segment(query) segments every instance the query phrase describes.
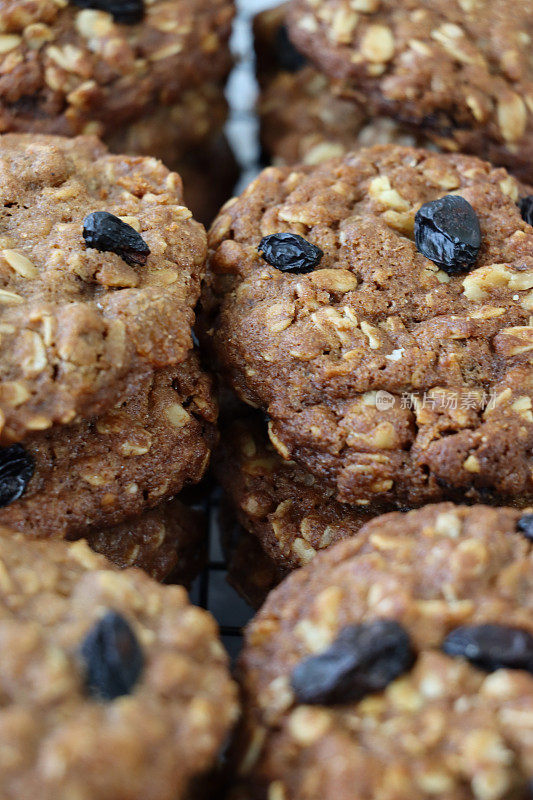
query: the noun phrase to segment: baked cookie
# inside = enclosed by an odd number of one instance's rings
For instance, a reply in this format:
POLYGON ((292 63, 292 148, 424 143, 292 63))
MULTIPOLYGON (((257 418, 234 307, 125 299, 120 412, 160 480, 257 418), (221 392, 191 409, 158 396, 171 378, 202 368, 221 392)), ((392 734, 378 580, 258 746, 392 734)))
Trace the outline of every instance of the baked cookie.
POLYGON ((77 0, 59 3, 52 0, 5 0, 0 11, 0 73, 0 132, 12 131, 68 135, 95 133, 104 137, 116 128, 158 108, 178 103, 184 92, 210 81, 222 81, 231 66, 228 42, 234 10, 232 0, 135 0, 129 3, 77 0))
POLYGON ((206 536, 205 521, 202 514, 191 509, 178 500, 173 500, 113 527, 90 531, 87 535, 87 542, 93 550, 104 555, 120 568, 133 567, 140 567, 156 580, 162 581, 166 579, 189 587, 192 581, 204 567, 206 558, 206 536))
POLYGON ((242 195, 225 205, 210 231, 210 279, 204 298, 204 325, 222 375, 244 401, 268 413, 270 438, 282 457, 295 460, 336 491, 336 500, 357 504, 396 503, 409 508, 434 500, 462 498, 529 503, 533 497, 532 457, 533 433, 531 353, 533 346, 533 229, 528 223, 528 190, 505 172, 469 156, 440 154, 395 146, 377 146, 313 167, 267 168, 242 195))
POLYGON ((274 591, 247 630, 240 666, 245 719, 240 736, 240 775, 244 786, 233 797, 252 797, 256 800, 375 800, 427 800, 428 796, 457 800, 499 800, 529 796, 533 759, 531 724, 533 698, 533 514, 525 518, 516 510, 439 504, 405 514, 391 513, 368 523, 358 537, 338 544, 292 575, 274 591))
POLYGON ((150 376, 154 369, 182 362, 192 345, 190 330, 204 266, 206 250, 205 232, 182 203, 182 180, 155 159, 113 156, 96 139, 83 137, 72 139, 26 135, 5 135, 0 141, 0 192, 3 200, 0 212, 0 331, 2 338, 2 356, 0 360, 0 406, 3 441, 22 438, 28 432, 48 429, 54 423, 66 424, 101 413, 135 390, 140 375, 150 376))
POLYGON ((236 691, 229 675, 227 657, 218 638, 216 623, 206 612, 190 605, 183 587, 161 586, 136 569, 115 570, 107 560, 91 551, 85 542, 28 542, 2 528, 0 551, 2 565, 0 638, 4 652, 0 674, 3 698, 0 720, 0 793, 7 800, 35 797, 45 800, 64 800, 75 797, 87 800, 185 800, 191 797, 196 781, 210 771, 237 715, 236 691))
POLYGON ((187 158, 191 150, 209 147, 211 141, 219 136, 227 117, 227 103, 222 85, 210 83, 184 92, 177 103, 172 106, 161 106, 125 125, 114 129, 105 137, 105 143, 113 153, 151 156, 162 160, 166 167, 181 174, 180 168, 187 158))
POLYGON ((106 139, 111 151, 152 156, 158 158, 170 169, 178 173, 183 180, 183 202, 192 212, 194 218, 208 227, 223 204, 231 197, 239 176, 239 168, 227 139, 221 132, 225 118, 226 102, 220 88, 220 96, 213 96, 211 105, 204 109, 202 104, 207 98, 191 97, 190 103, 183 103, 171 109, 161 108, 153 114, 121 129, 106 139), (197 102, 202 108, 196 110, 197 102))
POLYGON ((290 42, 285 29, 286 4, 260 13, 254 20, 258 80, 262 88, 258 103, 262 149, 269 161, 279 165, 299 163, 314 164, 364 146, 392 143, 423 146, 429 143, 427 137, 388 118, 370 116, 365 105, 336 95, 326 76, 307 63, 290 42))
POLYGON ((117 524, 174 496, 186 484, 199 482, 206 470, 216 439, 217 406, 213 396, 210 378, 200 370, 197 355, 191 354, 185 362, 177 367, 160 370, 140 382, 134 396, 103 416, 81 422, 74 426, 58 426, 0 450, 0 524, 19 530, 29 536, 49 536, 77 538, 93 528, 101 528, 117 524))
POLYGON ((269 593, 287 575, 287 570, 282 570, 264 551, 256 537, 250 534, 239 525, 235 515, 234 510, 224 497, 219 508, 218 521, 222 546, 227 565, 226 580, 235 590, 252 608, 256 609, 260 607, 269 593))
POLYGON ((228 562, 227 581, 244 600, 254 609, 259 609, 272 589, 278 585, 285 575, 261 547, 257 539, 243 530, 228 562))
POLYGON ((506 167, 528 182, 533 182, 533 70, 529 56, 533 27, 533 4, 528 0, 520 4, 520 13, 510 0, 431 0, 420 5, 405 0, 297 0, 291 5, 288 18, 290 33, 297 47, 328 75, 339 82, 338 91, 365 104, 370 110, 419 127, 445 149, 469 152, 506 167))
MULTIPOLYGON (((242 527, 255 538, 280 571, 280 575, 307 563, 320 551, 343 539, 356 535, 363 524, 378 514, 392 509, 373 506, 353 506, 335 501, 335 489, 326 486, 296 463, 282 458, 268 439, 265 424, 241 410, 238 421, 223 431, 214 462, 214 472, 225 493, 229 507, 242 527)), ((255 560, 250 560, 249 565, 255 566, 255 560)))

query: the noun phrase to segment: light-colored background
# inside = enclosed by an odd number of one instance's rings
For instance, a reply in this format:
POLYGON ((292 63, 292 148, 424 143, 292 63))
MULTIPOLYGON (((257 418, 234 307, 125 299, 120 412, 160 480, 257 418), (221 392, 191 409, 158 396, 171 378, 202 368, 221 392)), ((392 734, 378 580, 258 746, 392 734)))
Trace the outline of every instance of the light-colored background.
POLYGON ((243 171, 238 190, 244 188, 257 172, 259 153, 257 121, 254 112, 257 90, 254 74, 253 41, 251 27, 251 22, 254 15, 264 9, 278 5, 282 0, 237 0, 238 12, 234 25, 234 31, 232 39, 232 48, 236 58, 236 64, 228 84, 227 95, 231 110, 227 130, 227 134, 243 171))

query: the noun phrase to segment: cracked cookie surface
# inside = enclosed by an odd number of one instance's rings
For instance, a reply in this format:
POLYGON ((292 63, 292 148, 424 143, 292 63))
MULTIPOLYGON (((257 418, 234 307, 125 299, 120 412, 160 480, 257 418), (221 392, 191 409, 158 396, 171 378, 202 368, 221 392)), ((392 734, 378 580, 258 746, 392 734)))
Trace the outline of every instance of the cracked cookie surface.
POLYGON ((204 474, 217 437, 216 424, 218 408, 212 393, 211 379, 200 369, 197 355, 191 354, 185 362, 177 367, 161 370, 139 382, 134 396, 102 416, 71 426, 59 426, 27 438, 22 445, 34 462, 34 471, 21 497, 0 509, 0 524, 19 530, 29 536, 77 538, 103 526, 115 525, 174 496, 187 484, 198 482, 204 474))
POLYGON ((224 207, 210 230, 210 278, 203 302, 207 343, 211 342, 221 373, 241 398, 270 414, 270 439, 284 458, 293 459, 334 489, 341 502, 394 502, 410 507, 435 500, 463 497, 528 503, 532 497, 533 397, 531 358, 533 350, 533 230, 522 218, 516 202, 529 191, 506 173, 470 156, 438 154, 394 146, 378 146, 312 167, 268 168, 237 198, 224 207), (475 266, 466 273, 449 275, 418 252, 413 241, 414 216, 422 204, 450 194, 461 195, 473 206, 481 224, 482 243, 475 266), (324 251, 319 265, 307 275, 285 273, 269 265, 256 250, 263 236, 282 231, 298 234, 324 251))
POLYGON ((430 0, 421 4, 406 0, 296 0, 289 12, 289 25, 292 38, 301 51, 338 83, 340 92, 367 104, 373 111, 420 127, 443 148, 473 153, 508 168, 528 182, 533 182, 532 158, 533 146, 533 64, 530 51, 533 32, 533 4, 528 0, 520 5, 519 14, 515 3, 497 0, 430 0))
POLYGON ((6 800, 36 796, 45 800, 65 800, 74 796, 88 800, 181 800, 189 797, 195 782, 214 767, 218 754, 237 716, 237 695, 229 674, 227 657, 218 638, 217 626, 209 614, 190 605, 183 587, 159 585, 137 569, 117 570, 104 558, 93 553, 84 542, 29 542, 3 528, 0 537, 0 557, 2 562, 0 639, 6 654, 0 672, 3 699, 0 717, 0 788, 6 800), (127 693, 107 701, 93 696, 87 689, 87 666, 115 669, 116 659, 108 664, 105 658, 114 642, 107 638, 107 648, 94 651, 89 663, 86 644, 89 632, 94 632, 110 612, 120 615, 139 654, 142 668, 127 693))
POLYGON ((0 405, 3 440, 19 439, 29 432, 48 429, 53 423, 67 424, 105 411, 133 390, 140 375, 183 361, 192 344, 190 331, 204 267, 206 249, 205 232, 182 203, 182 180, 155 159, 113 156, 94 138, 69 139, 8 134, 0 139, 0 334, 2 338, 2 357, 0 361, 0 405), (83 219, 94 211, 106 211, 123 219, 138 231, 151 251, 145 266, 131 267, 117 254, 86 247, 83 236, 83 219))
POLYGON ((5 0, 0 9, 0 131, 27 132, 67 135, 92 134, 104 137, 116 128, 163 105, 170 106, 178 102, 185 91, 209 81, 222 81, 232 65, 228 44, 234 10, 231 0, 149 0, 143 4, 143 18, 136 24, 119 24, 110 13, 92 8, 79 8, 75 3, 52 0, 5 0))
POLYGON ((366 525, 357 538, 338 544, 289 577, 271 595, 248 629, 239 668, 245 712, 237 749, 242 785, 232 798, 295 800, 371 799, 376 797, 421 800, 433 795, 462 800, 494 800, 527 794, 532 766, 531 715, 533 708, 533 674, 526 669, 501 668, 488 673, 462 658, 445 655, 441 646, 449 633, 459 627, 495 623, 533 634, 533 552, 531 542, 516 529, 520 511, 483 507, 465 508, 446 503, 403 514, 388 514, 366 525), (416 655, 414 665, 382 690, 354 702, 299 704, 290 682, 295 666, 329 648, 344 627, 379 620, 396 620, 409 635, 416 655))

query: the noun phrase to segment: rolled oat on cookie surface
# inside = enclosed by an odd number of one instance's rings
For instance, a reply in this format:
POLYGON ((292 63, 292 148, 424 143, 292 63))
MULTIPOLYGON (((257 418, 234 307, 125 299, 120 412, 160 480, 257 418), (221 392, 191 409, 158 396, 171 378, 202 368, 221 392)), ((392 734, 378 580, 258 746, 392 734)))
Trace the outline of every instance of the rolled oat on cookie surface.
POLYGON ((445 150, 469 152, 506 167, 527 182, 533 182, 533 63, 529 54, 533 31, 533 3, 529 0, 517 4, 508 0, 431 0, 421 3, 406 0, 296 0, 289 7, 288 22, 290 34, 297 48, 336 83, 339 93, 367 106, 370 113, 386 116, 418 127, 445 150))
POLYGON ((159 581, 167 580, 189 587, 192 581, 205 566, 206 556, 206 531, 205 520, 202 514, 186 506, 177 498, 142 513, 115 526, 87 532, 85 536, 91 548, 105 556, 119 568, 140 567, 153 578, 159 581))
MULTIPOLYGON (((242 527, 255 538, 282 575, 309 562, 320 551, 343 539, 355 536, 364 524, 381 512, 390 511, 392 507, 358 506, 336 502, 334 489, 324 484, 295 462, 284 460, 269 440, 265 423, 245 410, 239 413, 239 419, 229 426, 222 426, 221 441, 214 459, 214 472, 226 495, 227 504, 242 527)), ((251 560, 249 569, 252 573, 257 565, 251 560)))
POLYGON ((243 691, 244 718, 235 752, 237 776, 234 797, 252 797, 256 800, 375 800, 424 800, 432 796, 461 800, 493 800, 528 797, 533 765, 531 718, 533 711, 533 516, 513 509, 457 506, 447 502, 404 514, 390 513, 367 524, 356 538, 338 544, 289 576, 270 596, 248 628, 238 671, 243 691))
POLYGON ((528 190, 504 171, 470 156, 438 154, 400 146, 380 146, 355 152, 316 166, 268 168, 241 195, 224 206, 211 228, 208 285, 203 299, 205 338, 216 357, 220 374, 242 399, 270 415, 269 438, 284 459, 294 460, 336 492, 336 500, 358 504, 393 503, 408 507, 446 498, 530 503, 533 496, 532 459, 533 437, 532 387, 533 238, 528 190))
POLYGON ((5 800, 38 797, 44 800, 66 800, 74 797, 92 800, 188 800, 198 780, 210 772, 237 716, 236 690, 230 678, 227 657, 218 638, 217 626, 208 613, 190 605, 183 587, 159 585, 137 569, 117 570, 107 560, 91 551, 85 542, 29 542, 3 528, 0 537, 0 555, 2 564, 0 637, 3 653, 0 675, 3 699, 0 717, 0 791, 5 800))
POLYGON ((315 164, 363 146, 393 143, 407 145, 429 146, 430 140, 418 129, 408 127, 389 118, 369 113, 366 104, 339 96, 331 82, 299 53, 289 39, 285 23, 289 5, 285 4, 258 14, 254 22, 257 75, 261 90, 258 103, 261 142, 265 158, 277 165, 299 163, 315 164))
POLYGON ((95 139, 7 135, 0 138, 0 190, 3 202, 0 212, 0 334, 2 338, 2 357, 0 361, 0 434, 4 441, 17 440, 32 432, 48 429, 53 423, 67 424, 102 413, 133 393, 142 377, 150 378, 155 370, 182 362, 192 346, 190 329, 204 271, 206 250, 205 231, 183 204, 181 179, 153 158, 113 156, 95 139))
POLYGON ((78 538, 103 527, 115 525, 174 496, 185 486, 196 483, 202 478, 208 466, 212 450, 217 440, 217 405, 213 395, 211 380, 200 368, 197 354, 191 353, 185 362, 175 367, 161 370, 139 382, 134 396, 99 417, 85 420, 71 426, 59 426, 30 436, 23 442, 0 449, 0 523, 34 537, 78 538))
POLYGON ((234 10, 232 0, 133 0, 127 4, 103 0, 4 0, 0 9, 0 131, 28 132, 65 135, 94 134, 104 138, 116 128, 162 106, 171 106, 179 102, 184 93, 209 82, 222 82, 232 65, 228 44, 234 10))

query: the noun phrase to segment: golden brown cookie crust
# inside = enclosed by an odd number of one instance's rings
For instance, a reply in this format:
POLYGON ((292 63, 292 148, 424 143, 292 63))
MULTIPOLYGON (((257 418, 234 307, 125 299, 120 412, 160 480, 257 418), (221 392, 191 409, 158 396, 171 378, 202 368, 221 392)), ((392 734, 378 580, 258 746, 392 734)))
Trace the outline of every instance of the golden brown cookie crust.
POLYGON ((23 445, 34 461, 35 471, 21 498, 0 509, 0 523, 34 537, 78 538, 92 529, 115 525, 174 496, 186 484, 198 482, 205 473, 216 439, 217 404, 213 396, 211 380, 200 368, 197 355, 191 354, 183 364, 157 372, 139 384, 134 396, 103 416, 71 426, 60 426, 28 438, 23 445))
MULTIPOLYGON (((226 494, 227 502, 242 527, 255 538, 281 572, 295 569, 310 562, 318 552, 346 538, 356 536, 361 526, 381 512, 392 510, 388 508, 357 506, 336 502, 334 489, 323 485, 310 473, 293 461, 287 461, 282 458, 268 439, 265 423, 240 408, 238 416, 240 420, 222 430, 221 441, 214 463, 214 471, 226 494)), ((250 560, 250 569, 255 570, 255 561, 250 560)))
POLYGON ((210 284, 204 296, 205 325, 222 374, 243 400, 269 413, 271 441, 285 459, 294 459, 334 489, 341 502, 398 502, 408 507, 435 500, 459 497, 531 503, 533 429, 531 369, 533 289, 533 229, 522 220, 516 201, 529 192, 505 172, 469 156, 436 154, 408 148, 384 146, 359 151, 315 167, 266 169, 243 194, 224 207, 210 230, 210 284), (450 276, 418 252, 413 241, 414 216, 422 204, 449 194, 460 194, 473 205, 481 224, 482 242, 477 262, 469 272, 450 276), (261 237, 281 230, 297 233, 324 250, 320 264, 309 274, 285 274, 264 261, 257 250, 261 237))
POLYGON ((204 566, 206 557, 206 535, 205 520, 202 514, 191 509, 178 500, 173 500, 115 526, 89 532, 86 538, 91 548, 105 556, 117 566, 123 569, 129 567, 139 567, 157 581, 168 580, 188 587, 204 566))
POLYGON ((532 747, 529 716, 533 708, 533 676, 525 670, 501 669, 488 674, 462 659, 445 655, 440 648, 447 634, 459 626, 493 622, 533 632, 533 546, 515 528, 521 512, 479 506, 471 508, 442 504, 403 514, 388 514, 366 525, 357 538, 340 543, 291 576, 273 592, 247 631, 245 647, 240 662, 240 677, 244 691, 245 721, 240 736, 240 766, 245 790, 234 797, 274 798, 282 800, 332 800, 336 797, 369 799, 377 797, 421 800, 434 794, 459 800, 493 800, 526 793, 531 775, 532 747), (382 618, 398 620, 411 637, 417 656, 414 666, 381 692, 334 706, 297 704, 290 686, 291 671, 302 659, 326 649, 344 626, 382 618))
POLYGON ((182 203, 182 180, 155 159, 113 156, 94 138, 67 139, 26 135, 7 135, 0 140, 0 190, 2 194, 0 249, 2 358, 0 364, 0 416, 3 440, 18 439, 30 431, 45 430, 54 423, 71 424, 78 415, 88 417, 104 412, 133 390, 140 375, 183 361, 192 344, 190 331, 205 260, 205 232, 182 203), (83 219, 94 211, 108 211, 138 230, 151 251, 145 266, 132 268, 117 254, 86 247, 83 237, 83 219))
POLYGON ((291 35, 298 48, 340 85, 339 90, 365 103, 372 111, 422 127, 445 148, 470 152, 519 172, 524 180, 532 182, 531 160, 533 144, 533 74, 528 53, 533 32, 533 6, 529 1, 521 4, 519 14, 514 3, 500 0, 431 0, 420 5, 392 0, 318 0, 296 0, 288 15, 291 35))
POLYGON ((236 691, 229 676, 227 657, 219 641, 215 621, 205 612, 190 605, 183 587, 159 585, 138 570, 115 570, 104 558, 93 553, 85 543, 29 542, 2 529, 0 555, 3 567, 0 636, 5 651, 0 678, 4 697, 0 730, 0 788, 6 800, 37 796, 43 800, 56 800, 74 796, 90 800, 185 800, 195 780, 211 769, 237 715, 236 691), (141 647, 145 666, 130 693, 108 702, 91 699, 85 688, 85 669, 79 650, 87 634, 109 609, 125 617, 141 647))
POLYGON ((278 48, 283 47, 279 33, 285 23, 288 6, 284 5, 259 13, 254 20, 254 26, 257 74, 261 89, 257 108, 260 119, 261 142, 265 155, 276 165, 303 163, 316 164, 331 158, 340 156, 359 147, 393 143, 414 146, 427 146, 429 140, 420 132, 387 118, 370 115, 365 104, 337 95, 329 79, 312 66, 304 63, 299 70, 288 71, 279 60, 278 48))
POLYGON ((76 7, 75 3, 52 0, 5 0, 0 11, 0 68, 0 132, 27 132, 67 135, 88 134, 103 135, 161 105, 172 105, 179 101, 183 92, 209 81, 221 81, 231 66, 228 42, 234 10, 232 0, 148 0, 144 5, 145 14, 141 22, 131 25, 117 23, 110 14, 96 9, 76 7))

